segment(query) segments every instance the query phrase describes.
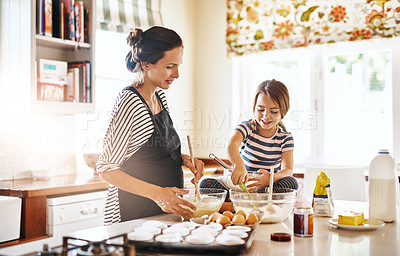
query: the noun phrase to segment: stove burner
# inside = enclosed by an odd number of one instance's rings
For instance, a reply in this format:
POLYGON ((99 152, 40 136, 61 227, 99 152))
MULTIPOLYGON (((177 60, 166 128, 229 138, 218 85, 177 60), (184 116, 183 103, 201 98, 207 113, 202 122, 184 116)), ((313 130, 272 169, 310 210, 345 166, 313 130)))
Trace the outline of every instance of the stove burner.
POLYGON ((63 237, 62 255, 70 255, 70 251, 75 253, 72 255, 82 256, 116 256, 120 255, 127 256, 135 256, 135 246, 128 244, 127 234, 120 235, 105 239, 105 240, 93 242, 85 239, 76 238, 72 237, 63 237), (109 242, 117 239, 122 239, 123 243, 112 243, 109 242), (85 245, 77 245, 73 242, 85 242, 85 245))
POLYGON ((105 256, 118 255, 122 255, 124 251, 121 251, 121 248, 117 248, 114 246, 96 242, 84 247, 77 249, 77 256, 85 256, 92 255, 105 256))
POLYGON ((43 250, 36 255, 45 256, 56 256, 57 254, 58 253, 54 251, 49 249, 49 245, 47 244, 43 244, 43 250))

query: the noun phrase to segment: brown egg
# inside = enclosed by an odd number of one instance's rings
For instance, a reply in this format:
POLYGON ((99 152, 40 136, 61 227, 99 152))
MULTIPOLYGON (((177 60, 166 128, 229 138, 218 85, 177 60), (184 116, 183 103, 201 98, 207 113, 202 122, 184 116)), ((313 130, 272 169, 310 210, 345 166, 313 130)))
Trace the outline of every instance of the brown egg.
POLYGON ((254 214, 250 214, 247 216, 246 223, 248 225, 252 225, 258 222, 259 221, 257 216, 254 214))
POLYGON ((217 212, 215 212, 210 215, 208 220, 211 222, 216 222, 219 217, 223 215, 217 212))
POLYGON ((235 215, 239 214, 242 215, 246 220, 246 213, 242 210, 238 210, 240 211, 237 211, 235 215))
POLYGON ((233 219, 234 215, 231 211, 225 211, 224 210, 223 215, 226 216, 231 220, 233 219))
POLYGON ((235 214, 232 220, 232 224, 243 225, 246 223, 246 220, 244 216, 240 214, 235 214))
POLYGON ((223 215, 219 217, 216 222, 220 224, 225 227, 226 225, 231 224, 231 222, 230 218, 224 215, 223 215))

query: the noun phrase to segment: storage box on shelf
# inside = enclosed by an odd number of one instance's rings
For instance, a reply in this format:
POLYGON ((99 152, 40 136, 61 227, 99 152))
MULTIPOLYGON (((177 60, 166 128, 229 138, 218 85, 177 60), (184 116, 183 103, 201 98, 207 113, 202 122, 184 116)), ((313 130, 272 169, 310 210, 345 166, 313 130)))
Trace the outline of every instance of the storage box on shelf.
MULTIPOLYGON (((31 99, 33 111, 42 113, 65 114, 70 114, 85 113, 94 111, 95 81, 94 70, 94 60, 95 14, 95 1, 83 0, 83 9, 87 11, 87 31, 83 40, 75 39, 65 36, 65 29, 57 35, 45 33, 46 25, 41 22, 46 23, 46 17, 40 18, 48 14, 42 14, 43 6, 47 2, 53 3, 58 2, 63 4, 62 10, 66 10, 64 4, 73 2, 77 3, 82 1, 58 0, 60 1, 42 0, 31 1, 31 44, 33 49, 31 59, 31 99), (91 63, 89 68, 85 67, 85 73, 88 77, 82 78, 90 83, 82 86, 83 88, 81 93, 85 92, 85 95, 74 94, 73 98, 66 95, 67 88, 65 88, 64 101, 58 97, 49 97, 51 98, 42 97, 43 91, 39 82, 40 74, 39 62, 44 59, 68 62, 68 69, 72 63, 83 62, 91 63)), ((52 15, 63 15, 65 20, 65 12, 63 13, 60 8, 58 13, 53 9, 52 15)), ((48 22, 52 19, 47 19, 48 22)), ((61 27, 66 28, 66 25, 61 27)))

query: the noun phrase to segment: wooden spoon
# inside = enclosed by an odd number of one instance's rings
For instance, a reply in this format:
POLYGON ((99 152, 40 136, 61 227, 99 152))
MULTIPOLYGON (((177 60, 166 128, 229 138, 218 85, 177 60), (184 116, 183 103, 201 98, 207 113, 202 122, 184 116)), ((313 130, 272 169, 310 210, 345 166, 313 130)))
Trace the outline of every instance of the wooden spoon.
POLYGON ((274 171, 274 167, 272 167, 270 171, 270 177, 269 188, 268 201, 267 210, 270 214, 274 214, 276 212, 274 207, 273 206, 272 200, 273 186, 274 171))
MULTIPOLYGON (((190 135, 187 135, 188 149, 189 147, 190 156, 192 164, 195 166, 193 154, 192 148, 191 146, 190 135)), ((195 193, 195 200, 196 198, 199 202, 201 200, 199 192, 198 185, 196 180, 196 176, 194 177, 195 193)))

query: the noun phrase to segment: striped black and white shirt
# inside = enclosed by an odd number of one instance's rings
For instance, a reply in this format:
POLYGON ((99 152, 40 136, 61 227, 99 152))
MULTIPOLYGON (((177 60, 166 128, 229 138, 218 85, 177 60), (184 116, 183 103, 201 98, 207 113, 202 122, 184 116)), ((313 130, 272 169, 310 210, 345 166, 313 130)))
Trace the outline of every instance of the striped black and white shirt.
MULTIPOLYGON (((97 173, 120 169, 121 165, 143 146, 150 138, 154 131, 154 125, 146 105, 142 101, 138 95, 130 90, 122 90, 119 94, 115 102, 109 121, 108 126, 103 143, 103 151, 97 163, 97 173)), ((108 191, 105 208, 104 217, 104 225, 110 225, 121 221, 117 187, 110 185, 108 191)), ((156 92, 160 97, 163 106, 168 110, 167 102, 164 91, 158 88, 156 92)))
POLYGON ((263 137, 258 133, 257 129, 252 120, 246 121, 239 124, 235 130, 239 131, 243 136, 244 139, 240 148, 240 154, 248 171, 253 171, 257 172, 260 168, 269 171, 270 167, 274 167, 274 171, 276 172, 280 170, 282 153, 288 151, 294 150, 294 141, 290 132, 285 131, 282 127, 278 126, 278 128, 274 135, 270 138, 263 137))

